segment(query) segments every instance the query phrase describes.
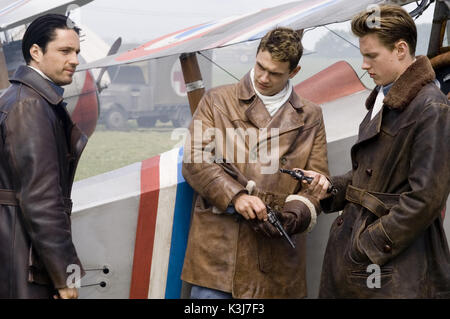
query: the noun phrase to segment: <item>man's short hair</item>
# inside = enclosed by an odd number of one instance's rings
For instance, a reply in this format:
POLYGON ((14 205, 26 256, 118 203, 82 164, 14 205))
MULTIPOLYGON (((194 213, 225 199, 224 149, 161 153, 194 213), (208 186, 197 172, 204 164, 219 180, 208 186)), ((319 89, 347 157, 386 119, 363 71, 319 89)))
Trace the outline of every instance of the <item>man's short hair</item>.
POLYGON ((261 51, 268 51, 271 55, 272 59, 279 62, 289 62, 290 72, 296 68, 303 53, 303 47, 301 41, 301 35, 293 29, 281 27, 277 27, 269 32, 262 38, 257 50, 257 54, 261 51))
POLYGON ((410 53, 413 57, 415 55, 417 40, 417 28, 411 16, 402 7, 395 5, 381 5, 377 13, 377 10, 367 10, 360 13, 353 18, 351 23, 352 31, 357 37, 363 37, 369 34, 376 34, 381 43, 392 51, 399 40, 403 40, 408 44, 410 53), (372 21, 374 17, 378 13, 381 15, 379 20, 372 21))
POLYGON ((81 29, 74 25, 73 21, 66 16, 58 14, 46 14, 34 20, 27 29, 23 37, 22 44, 22 51, 26 64, 30 63, 32 59, 30 52, 30 48, 36 43, 42 50, 45 55, 47 44, 55 39, 56 34, 55 29, 72 29, 79 35, 81 29))

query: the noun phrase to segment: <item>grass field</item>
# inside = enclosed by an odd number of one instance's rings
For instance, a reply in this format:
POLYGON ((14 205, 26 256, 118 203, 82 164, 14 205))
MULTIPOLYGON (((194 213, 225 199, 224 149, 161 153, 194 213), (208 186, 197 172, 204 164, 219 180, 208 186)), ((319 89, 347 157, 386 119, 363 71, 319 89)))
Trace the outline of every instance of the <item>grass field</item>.
POLYGON ((174 128, 172 127, 171 122, 164 124, 158 122, 155 128, 151 129, 142 129, 137 127, 134 121, 128 121, 129 131, 110 131, 105 129, 103 125, 99 125, 94 133, 89 140, 80 160, 76 174, 75 181, 80 180, 126 166, 149 158, 169 150, 173 148, 178 141, 171 140, 171 134, 174 128))
MULTIPOLYGON (((144 160, 173 148, 179 142, 171 139, 171 135, 174 128, 170 122, 165 124, 158 121, 155 128, 147 129, 138 128, 135 121, 129 120, 127 131, 107 131, 103 125, 98 125, 97 129, 91 137, 79 163, 75 180, 79 180, 116 169, 144 160)), ((308 55, 302 58, 301 63, 302 69, 293 81, 294 85, 304 80, 334 63, 339 60, 308 55)), ((248 61, 248 63, 230 62, 221 64, 230 72, 235 76, 239 78, 246 74, 253 65, 254 61, 248 61)), ((216 86, 235 82, 237 81, 213 65, 213 77, 212 86, 216 86)), ((347 60, 359 75, 363 73, 360 68, 361 59, 353 58, 347 60)), ((369 87, 373 85, 370 78, 366 76, 362 80, 365 85, 369 87)))

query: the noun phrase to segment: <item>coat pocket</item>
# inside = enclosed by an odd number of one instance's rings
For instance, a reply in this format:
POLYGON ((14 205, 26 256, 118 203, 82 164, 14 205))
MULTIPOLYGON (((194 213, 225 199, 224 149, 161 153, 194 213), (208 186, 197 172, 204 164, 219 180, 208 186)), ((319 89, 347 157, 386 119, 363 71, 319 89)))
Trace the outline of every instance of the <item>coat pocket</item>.
POLYGON ((269 273, 272 268, 272 259, 273 261, 272 254, 271 239, 268 238, 260 235, 260 239, 259 237, 257 242, 258 252, 258 263, 260 271, 264 273, 269 273))
MULTIPOLYGON (((365 259, 367 262, 367 256, 361 256, 361 253, 364 254, 363 252, 359 252, 357 247, 358 241, 362 233, 365 231, 372 221, 372 217, 371 212, 367 214, 363 214, 358 221, 353 229, 351 236, 350 244, 348 250, 346 254, 350 262, 357 265, 361 265, 364 261, 360 259, 365 259)), ((362 211, 367 213, 367 210, 363 208, 362 211)))
POLYGON ((347 272, 347 282, 352 286, 356 286, 360 288, 366 288, 375 291, 382 289, 384 290, 390 286, 391 286, 393 279, 393 269, 388 267, 380 267, 377 265, 367 265, 367 268, 361 268, 349 269, 347 272))

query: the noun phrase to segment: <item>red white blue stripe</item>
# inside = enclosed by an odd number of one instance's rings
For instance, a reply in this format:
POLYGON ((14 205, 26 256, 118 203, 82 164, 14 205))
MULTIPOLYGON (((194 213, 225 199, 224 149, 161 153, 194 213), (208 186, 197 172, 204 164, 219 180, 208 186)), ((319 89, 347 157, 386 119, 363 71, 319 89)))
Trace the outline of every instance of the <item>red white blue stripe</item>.
MULTIPOLYGON (((103 265, 108 265, 112 273, 108 278, 108 297, 112 291, 114 298, 127 298, 140 299, 153 298, 160 299, 165 298, 176 299, 181 297, 182 282, 180 278, 187 244, 193 198, 193 190, 185 181, 181 173, 183 148, 176 148, 167 152, 135 164, 78 182, 74 186, 72 197, 74 204, 72 223, 74 242, 83 265, 88 268, 99 268, 103 265)), ((81 297, 101 298, 106 291, 93 287, 81 288, 81 297)), ((89 284, 96 279, 82 278, 82 285, 89 284)))
POLYGON ((183 148, 172 150, 142 162, 141 179, 141 199, 136 236, 132 277, 130 289, 130 298, 180 298, 181 288, 181 282, 180 278, 188 236, 193 195, 193 191, 181 175, 183 148))

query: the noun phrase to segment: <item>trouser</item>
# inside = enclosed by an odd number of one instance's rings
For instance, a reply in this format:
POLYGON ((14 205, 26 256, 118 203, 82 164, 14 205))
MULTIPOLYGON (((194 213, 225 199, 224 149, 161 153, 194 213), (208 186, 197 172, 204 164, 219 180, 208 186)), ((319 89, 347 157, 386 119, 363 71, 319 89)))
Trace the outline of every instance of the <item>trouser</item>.
POLYGON ((217 290, 199 286, 193 285, 191 291, 190 299, 233 299, 231 293, 229 293, 217 290))

